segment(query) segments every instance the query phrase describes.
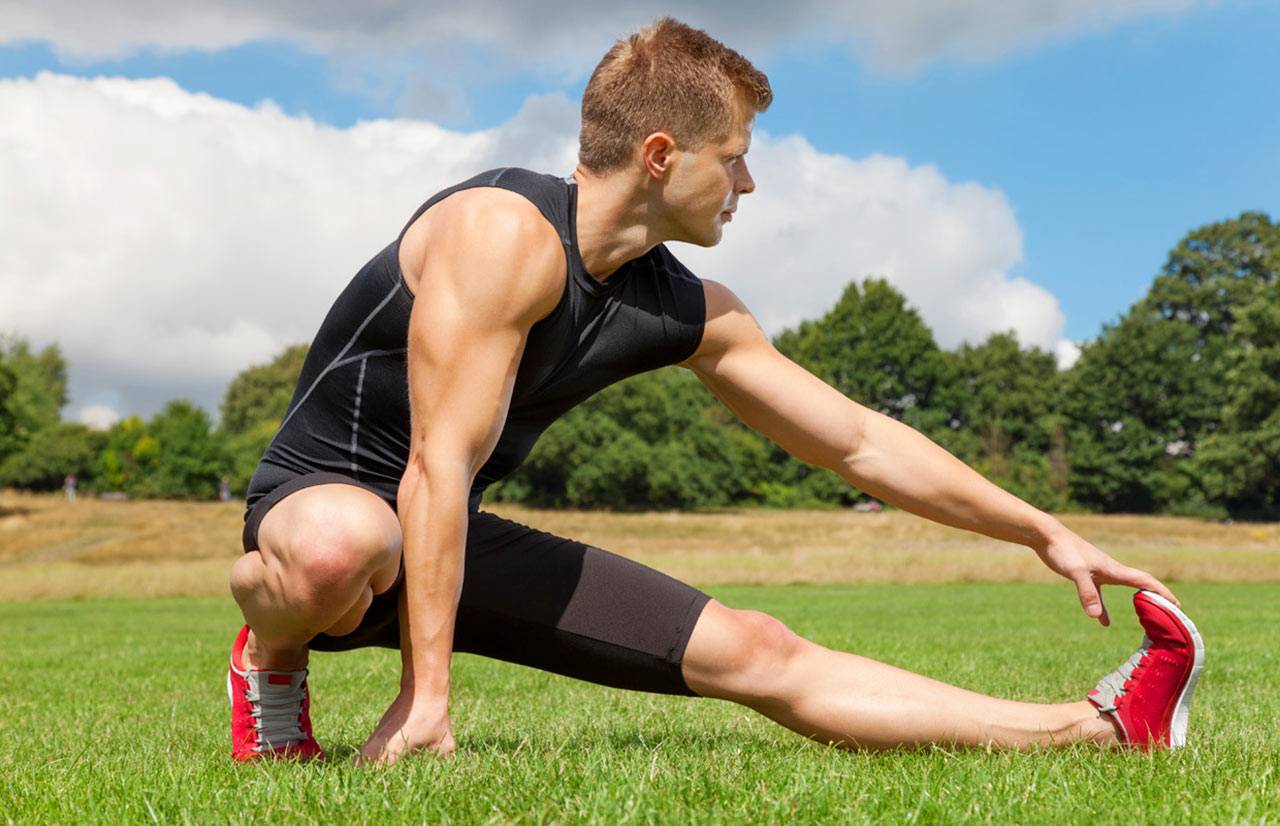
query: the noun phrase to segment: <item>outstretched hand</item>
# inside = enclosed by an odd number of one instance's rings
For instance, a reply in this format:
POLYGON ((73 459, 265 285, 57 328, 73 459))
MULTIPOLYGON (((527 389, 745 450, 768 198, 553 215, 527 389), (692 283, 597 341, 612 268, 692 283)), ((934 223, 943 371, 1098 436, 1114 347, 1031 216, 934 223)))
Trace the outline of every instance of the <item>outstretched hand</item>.
POLYGON ((1073 582, 1077 589, 1080 602, 1086 614, 1106 626, 1111 623, 1101 594, 1101 586, 1105 584, 1125 585, 1138 589, 1151 590, 1178 605, 1178 601, 1171 591, 1152 575, 1144 571, 1121 564, 1093 545, 1064 527, 1059 535, 1045 545, 1035 549, 1042 561, 1052 570, 1073 582))
POLYGON ((355 758, 358 765, 381 764, 390 766, 406 754, 424 752, 446 757, 453 755, 456 746, 445 702, 424 703, 416 699, 412 690, 402 689, 396 699, 387 710, 355 758))

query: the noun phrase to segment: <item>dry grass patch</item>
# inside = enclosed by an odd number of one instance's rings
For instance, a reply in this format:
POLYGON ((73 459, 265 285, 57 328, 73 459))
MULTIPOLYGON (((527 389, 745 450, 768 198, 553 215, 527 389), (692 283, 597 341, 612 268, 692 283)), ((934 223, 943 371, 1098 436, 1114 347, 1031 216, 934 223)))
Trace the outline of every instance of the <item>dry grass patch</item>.
MULTIPOLYGON (((616 513, 536 510, 499 504, 488 509, 516 521, 605 548, 704 586, 732 583, 1050 581, 1054 578, 1027 549, 937 525, 901 512, 735 510, 710 513, 616 513)), ((63 501, 58 497, 0 491, 0 600, 101 596, 226 594, 226 569, 240 552, 241 503, 63 501)), ((1280 581, 1280 524, 1221 524, 1172 517, 1066 515, 1063 522, 1116 557, 1173 581, 1280 581)))

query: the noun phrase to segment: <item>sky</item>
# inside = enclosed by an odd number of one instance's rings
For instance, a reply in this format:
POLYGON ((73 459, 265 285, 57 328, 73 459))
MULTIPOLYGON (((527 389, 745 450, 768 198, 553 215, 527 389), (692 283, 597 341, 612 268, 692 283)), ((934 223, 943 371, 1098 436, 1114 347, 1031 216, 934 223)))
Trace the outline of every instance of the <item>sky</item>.
POLYGON ((237 372, 313 335, 329 304, 362 263, 393 238, 415 207, 436 191, 490 167, 516 165, 566 175, 575 165, 579 97, 592 67, 613 41, 663 13, 672 13, 741 51, 769 75, 776 100, 758 119, 749 161, 757 183, 716 248, 672 247, 696 273, 728 283, 770 334, 829 309, 849 281, 877 275, 898 286, 947 348, 1013 329, 1024 344, 1055 352, 1062 366, 1144 294, 1172 246, 1191 229, 1256 209, 1280 218, 1280 70, 1273 55, 1280 38, 1280 4, 1256 0, 926 0, 888 4, 864 0, 799 0, 791 4, 691 0, 670 9, 630 0, 546 4, 476 0, 464 6, 384 0, 375 3, 123 0, 109 6, 47 0, 41 4, 0 2, 0 332, 61 347, 71 367, 69 418, 101 426, 133 413, 149 416, 172 398, 186 397, 215 413, 226 384, 237 372))

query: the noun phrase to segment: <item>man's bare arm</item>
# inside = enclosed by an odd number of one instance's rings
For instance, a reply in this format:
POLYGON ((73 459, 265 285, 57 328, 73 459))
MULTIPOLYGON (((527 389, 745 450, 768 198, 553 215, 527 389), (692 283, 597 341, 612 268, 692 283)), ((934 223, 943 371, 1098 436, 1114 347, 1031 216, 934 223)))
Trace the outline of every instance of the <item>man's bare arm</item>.
POLYGON ((727 287, 706 279, 707 323, 699 350, 683 364, 747 424, 772 439, 798 459, 836 471, 851 484, 890 504, 932 520, 1033 548, 1050 568, 1076 583, 1085 612, 1106 623, 1108 619, 1096 587, 1103 583, 1120 583, 1151 589, 1174 600, 1169 591, 1150 574, 1119 564, 1067 529, 1056 519, 994 485, 919 432, 851 400, 778 352, 741 302, 727 287))
POLYGON ((423 216, 421 271, 405 274, 418 287, 410 319, 408 365, 412 439, 408 464, 398 492, 398 511, 402 527, 405 580, 400 607, 402 674, 400 694, 362 750, 364 757, 391 762, 407 751, 451 752, 454 743, 447 713, 453 633, 462 581, 469 491, 476 475, 496 445, 507 414, 516 373, 530 327, 553 309, 562 291, 565 258, 557 234, 530 202, 510 192, 479 188, 456 194, 423 216))

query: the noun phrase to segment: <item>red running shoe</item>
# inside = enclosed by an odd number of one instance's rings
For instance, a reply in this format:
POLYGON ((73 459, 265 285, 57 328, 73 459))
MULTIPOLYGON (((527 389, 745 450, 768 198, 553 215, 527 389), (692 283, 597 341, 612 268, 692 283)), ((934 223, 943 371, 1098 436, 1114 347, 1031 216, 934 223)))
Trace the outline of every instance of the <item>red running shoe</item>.
POLYGON ((1166 599, 1150 591, 1136 592, 1133 602, 1145 634, 1140 649, 1114 672, 1104 677, 1086 698, 1102 712, 1109 714, 1119 727, 1123 743, 1139 749, 1184 747, 1193 691, 1203 666, 1204 645, 1195 625, 1181 610, 1166 599))
POLYGON ((250 629, 246 624, 239 633, 233 645, 227 679, 227 687, 231 708, 233 759, 239 762, 249 762, 262 757, 307 760, 324 757, 324 753, 313 737, 309 713, 309 694, 307 682, 307 669, 288 671, 249 669, 242 667, 243 652, 250 629))

